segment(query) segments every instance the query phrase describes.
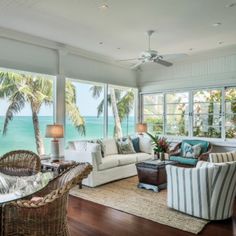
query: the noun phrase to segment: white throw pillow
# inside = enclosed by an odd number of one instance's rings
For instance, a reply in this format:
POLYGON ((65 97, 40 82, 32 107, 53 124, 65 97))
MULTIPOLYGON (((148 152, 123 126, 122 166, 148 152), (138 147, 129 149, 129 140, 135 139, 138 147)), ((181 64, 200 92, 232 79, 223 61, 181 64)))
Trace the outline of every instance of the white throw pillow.
POLYGON ((184 145, 183 148, 183 156, 189 158, 198 158, 201 152, 201 144, 198 144, 193 146, 187 143, 182 144, 184 145))
POLYGON ((116 141, 115 139, 105 139, 103 140, 104 150, 104 156, 112 155, 117 154, 118 154, 118 151, 116 141))
POLYGON ((87 146, 87 151, 93 153, 94 153, 94 154, 96 158, 97 165, 101 164, 102 162, 101 146, 100 144, 96 143, 89 143, 88 141, 87 146))
POLYGON ((76 151, 81 151, 82 152, 86 151, 87 147, 87 141, 74 141, 74 146, 76 151))
POLYGON ((152 148, 152 142, 150 138, 146 137, 140 135, 139 138, 139 144, 141 152, 144 152, 150 154, 152 153, 153 146, 152 148))

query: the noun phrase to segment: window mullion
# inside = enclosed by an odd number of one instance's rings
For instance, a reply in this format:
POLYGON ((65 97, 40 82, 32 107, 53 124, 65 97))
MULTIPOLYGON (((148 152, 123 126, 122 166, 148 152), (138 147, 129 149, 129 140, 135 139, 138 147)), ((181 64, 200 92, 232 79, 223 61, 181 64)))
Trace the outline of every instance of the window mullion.
POLYGON ((108 137, 108 84, 104 84, 104 122, 103 133, 103 137, 106 138, 108 137))
POLYGON ((226 88, 223 88, 222 91, 222 99, 221 103, 222 101, 221 105, 222 104, 221 112, 220 116, 221 114, 221 137, 224 141, 226 139, 226 135, 225 130, 226 132, 225 125, 225 105, 226 107, 225 98, 225 94, 226 88))
POLYGON ((166 93, 163 93, 163 135, 166 135, 166 93))
POLYGON ((190 91, 189 94, 189 137, 193 137, 193 111, 194 113, 193 104, 193 91, 190 91))

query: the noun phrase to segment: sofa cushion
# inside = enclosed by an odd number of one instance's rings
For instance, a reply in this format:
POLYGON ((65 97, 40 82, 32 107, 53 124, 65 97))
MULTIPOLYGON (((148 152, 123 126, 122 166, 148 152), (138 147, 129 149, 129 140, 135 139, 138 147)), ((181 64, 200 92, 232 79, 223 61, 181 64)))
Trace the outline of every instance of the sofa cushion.
POLYGON ((119 160, 117 158, 113 157, 106 157, 102 159, 102 163, 98 165, 98 170, 103 170, 113 168, 118 166, 119 164, 119 160))
POLYGON ((134 149, 133 144, 130 138, 121 138, 123 139, 118 139, 117 142, 118 150, 120 154, 131 154, 136 153, 134 149))
POLYGON ((198 158, 201 152, 201 146, 200 144, 192 145, 185 142, 181 145, 183 145, 183 157, 192 158, 198 158))
POLYGON ((134 154, 120 155, 117 157, 119 161, 119 165, 126 165, 136 163, 137 159, 136 153, 134 154))
POLYGON ((141 162, 149 159, 153 159, 153 156, 151 154, 145 153, 139 152, 141 153, 136 153, 137 161, 137 162, 141 162))
POLYGON ((139 140, 140 151, 143 152, 151 154, 152 152, 152 148, 153 150, 152 146, 152 142, 151 139, 146 137, 141 136, 140 135, 139 140))
POLYGON ((181 164, 194 165, 195 167, 196 163, 197 165, 198 159, 194 158, 189 158, 178 156, 172 156, 171 155, 170 160, 175 161, 176 161, 181 164))
POLYGON ((140 147, 139 141, 139 137, 134 137, 136 138, 131 138, 132 143, 135 151, 137 153, 141 152, 140 147))
POLYGON ((115 139, 105 139, 103 140, 104 150, 104 156, 106 156, 118 154, 118 153, 117 145, 115 139))

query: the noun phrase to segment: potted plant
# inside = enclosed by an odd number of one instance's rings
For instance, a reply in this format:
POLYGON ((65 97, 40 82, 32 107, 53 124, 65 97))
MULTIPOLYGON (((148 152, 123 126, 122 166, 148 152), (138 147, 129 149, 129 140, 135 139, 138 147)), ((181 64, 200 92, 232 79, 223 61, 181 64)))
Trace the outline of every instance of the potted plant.
POLYGON ((160 158, 160 160, 164 160, 164 153, 168 152, 169 148, 169 143, 165 137, 160 137, 157 135, 153 135, 147 132, 147 135, 150 137, 153 142, 154 149, 153 147, 154 153, 157 157, 158 158, 160 158))

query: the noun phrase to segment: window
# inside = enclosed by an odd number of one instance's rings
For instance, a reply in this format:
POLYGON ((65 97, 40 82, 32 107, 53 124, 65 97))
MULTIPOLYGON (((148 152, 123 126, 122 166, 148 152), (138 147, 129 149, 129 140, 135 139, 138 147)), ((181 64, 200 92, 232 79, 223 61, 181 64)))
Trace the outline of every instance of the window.
POLYGON ((222 100, 222 94, 221 90, 202 90, 194 92, 193 97, 193 135, 197 137, 204 137, 219 138, 221 137, 222 121, 221 115, 222 111, 221 98, 222 100))
POLYGON ((148 123, 148 129, 150 133, 169 135, 182 136, 197 137, 231 139, 236 139, 236 87, 228 87, 226 88, 206 89, 192 90, 188 92, 174 92, 147 94, 142 94, 142 121, 148 123))
POLYGON ((137 93, 136 89, 130 88, 126 88, 115 86, 109 85, 107 98, 108 100, 108 137, 119 137, 126 136, 129 134, 133 134, 134 132, 135 118, 135 101, 136 93, 137 93))
POLYGON ((164 95, 160 93, 161 94, 157 94, 143 95, 143 114, 142 121, 148 124, 148 130, 150 133, 163 134, 163 130, 164 124, 163 125, 164 117, 164 95))
POLYGON ((231 138, 236 138, 236 88, 227 88, 225 91, 225 124, 226 138, 233 139, 231 138))
POLYGON ((45 75, 28 73, 29 72, 14 71, 12 70, 0 69, 0 108, 1 106, 0 115, 0 154, 3 154, 9 151, 20 149, 26 149, 31 150, 40 154, 50 153, 50 139, 44 139, 46 125, 53 123, 53 77, 45 75))
POLYGON ((166 96, 166 134, 171 135, 184 136, 188 136, 189 128, 189 93, 187 92, 184 92, 180 93, 167 93, 166 96))
POLYGON ((65 128, 66 134, 66 143, 68 141, 82 139, 90 139, 101 138, 103 137, 104 127, 104 87, 102 84, 90 83, 86 83, 77 80, 67 79, 66 82, 66 130, 65 128))

